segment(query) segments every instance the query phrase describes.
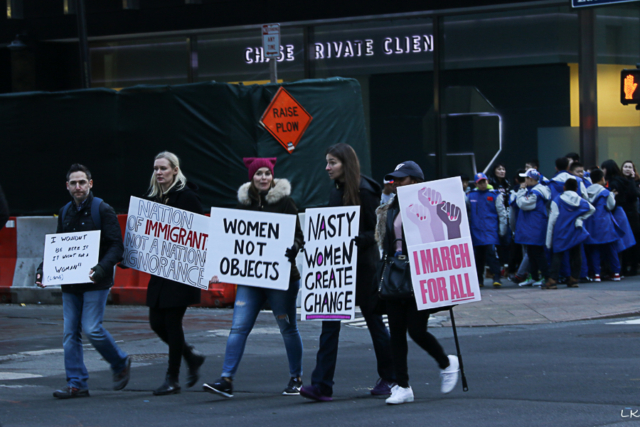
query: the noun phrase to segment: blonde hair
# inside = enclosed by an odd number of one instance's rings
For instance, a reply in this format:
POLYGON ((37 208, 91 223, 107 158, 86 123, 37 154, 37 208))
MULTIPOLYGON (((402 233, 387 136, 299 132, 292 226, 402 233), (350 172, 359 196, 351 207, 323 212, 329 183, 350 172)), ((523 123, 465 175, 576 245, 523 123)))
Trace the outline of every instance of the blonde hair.
POLYGON ((173 153, 167 151, 163 151, 156 156, 154 160, 162 159, 166 159, 170 164, 173 169, 178 168, 178 171, 170 188, 165 193, 155 177, 155 172, 152 174, 150 182, 150 188, 148 196, 153 198, 164 195, 170 191, 175 187, 178 191, 183 189, 186 185, 187 179, 181 171, 179 158, 173 153))

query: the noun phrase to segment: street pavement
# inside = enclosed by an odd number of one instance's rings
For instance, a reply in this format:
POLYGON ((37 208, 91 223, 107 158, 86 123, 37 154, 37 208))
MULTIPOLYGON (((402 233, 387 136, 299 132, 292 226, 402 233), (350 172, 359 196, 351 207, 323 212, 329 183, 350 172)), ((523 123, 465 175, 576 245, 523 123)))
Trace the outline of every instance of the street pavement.
MULTIPOLYGON (((455 307, 454 312, 469 391, 464 393, 460 383, 450 395, 440 395, 439 372, 433 359, 410 342, 409 369, 416 402, 392 407, 368 393, 378 377, 373 349, 367 329, 356 321, 342 327, 333 403, 314 403, 299 397, 287 397, 279 395, 289 379, 286 356, 278 329, 271 312, 262 312, 248 341, 245 354, 234 383, 235 397, 227 400, 203 391, 200 383, 218 378, 232 316, 232 309, 189 309, 185 318, 186 339, 207 356, 198 385, 177 395, 157 397, 150 392, 162 383, 167 361, 167 348, 149 329, 145 307, 107 306, 104 325, 133 360, 131 381, 124 391, 111 391, 111 374, 107 365, 90 345, 85 346, 85 360, 90 373, 91 398, 59 401, 50 394, 65 385, 62 349, 62 311, 60 306, 31 305, 0 305, 0 426, 208 426, 217 424, 239 426, 279 426, 295 424, 346 426, 515 426, 640 426, 640 374, 638 365, 640 329, 640 278, 627 278, 622 281, 581 284, 579 288, 544 291, 537 288, 523 288, 505 281, 502 289, 482 288, 482 302, 455 307)), ((318 322, 298 322, 305 348, 303 381, 308 381, 315 362, 320 326, 318 322)), ((430 322, 431 330, 449 355, 456 352, 448 312, 439 312, 430 322)))

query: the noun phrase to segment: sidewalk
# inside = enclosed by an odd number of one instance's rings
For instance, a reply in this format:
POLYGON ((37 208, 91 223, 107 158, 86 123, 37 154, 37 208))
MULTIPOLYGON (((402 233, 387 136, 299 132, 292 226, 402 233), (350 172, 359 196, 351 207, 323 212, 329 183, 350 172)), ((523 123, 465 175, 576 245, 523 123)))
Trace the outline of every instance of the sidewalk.
MULTIPOLYGON (((503 288, 493 289, 490 280, 485 280, 485 287, 481 289, 482 302, 466 304, 454 308, 456 326, 461 327, 537 324, 584 320, 613 317, 640 315, 640 276, 623 278, 620 282, 608 281, 604 282, 579 284, 580 288, 568 288, 564 285, 558 285, 558 290, 542 290, 537 287, 520 287, 503 278, 503 288)), ((442 322, 442 326, 451 326, 448 312, 439 312, 436 316, 447 316, 446 320, 442 322)))

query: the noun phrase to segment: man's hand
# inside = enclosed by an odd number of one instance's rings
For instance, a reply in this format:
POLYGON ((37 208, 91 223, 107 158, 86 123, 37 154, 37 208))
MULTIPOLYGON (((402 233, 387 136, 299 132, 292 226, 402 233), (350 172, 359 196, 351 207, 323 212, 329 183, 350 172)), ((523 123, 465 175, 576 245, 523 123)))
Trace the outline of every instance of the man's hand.
POLYGON ((90 270, 90 272, 89 277, 91 281, 95 283, 99 283, 100 282, 106 278, 106 275, 104 270, 99 264, 95 266, 90 270))
POLYGON ((461 237, 460 227, 461 223, 461 209, 454 204, 449 202, 442 202, 438 207, 437 212, 438 216, 442 222, 447 228, 448 234, 448 239, 453 239, 461 237))
POLYGON ((46 288, 45 287, 42 283, 43 274, 43 270, 40 268, 39 267, 36 271, 36 276, 35 283, 38 287, 42 288, 46 288))
POLYGON ((633 99, 633 95, 638 85, 638 84, 634 82, 634 78, 633 75, 629 75, 625 78, 624 83, 624 85, 625 99, 629 100, 633 99))

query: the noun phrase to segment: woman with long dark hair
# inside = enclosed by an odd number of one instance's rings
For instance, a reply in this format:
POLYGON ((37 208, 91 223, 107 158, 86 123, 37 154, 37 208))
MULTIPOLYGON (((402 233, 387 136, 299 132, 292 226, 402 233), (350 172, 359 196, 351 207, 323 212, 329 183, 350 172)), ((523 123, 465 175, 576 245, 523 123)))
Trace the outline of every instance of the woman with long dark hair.
MULTIPOLYGON (((360 308, 372 338, 377 364, 377 369, 380 379, 371 391, 372 395, 389 395, 396 380, 392 365, 389 334, 380 315, 374 312, 377 302, 377 288, 373 282, 376 263, 379 259, 379 252, 375 242, 376 209, 380 203, 380 186, 373 180, 360 174, 360 166, 358 158, 352 147, 342 142, 328 148, 326 154, 326 171, 335 184, 329 196, 329 206, 360 206, 360 214, 359 235, 354 239, 358 249, 358 257, 356 279, 356 303, 360 308)), ((323 321, 317 356, 317 363, 311 377, 311 385, 302 387, 300 394, 307 398, 318 401, 331 401, 332 397, 341 321, 323 321)))
MULTIPOLYGON (((386 404, 399 404, 413 402, 414 398, 413 391, 409 384, 407 361, 408 350, 407 331, 414 342, 434 358, 440 367, 442 380, 441 389, 442 393, 448 393, 452 391, 458 381, 459 365, 457 356, 447 355, 435 337, 427 331, 427 324, 431 312, 427 310, 418 311, 415 298, 412 294, 409 298, 385 300, 388 317, 394 368, 397 380, 397 385, 393 387, 391 396, 386 400, 386 404)), ((408 255, 399 202, 397 196, 390 204, 382 206, 378 209, 378 222, 376 228, 376 238, 384 253, 390 256, 408 255)), ((395 189, 407 185, 419 183, 424 181, 424 175, 421 169, 415 162, 407 161, 397 166, 395 171, 385 176, 385 180, 393 180, 395 189)))
MULTIPOLYGON (((187 387, 193 386, 199 378, 199 368, 204 363, 205 357, 194 350, 192 346, 185 342, 182 321, 188 306, 200 303, 201 289, 157 276, 151 276, 148 286, 146 304, 149 308, 149 319, 151 328, 169 347, 169 364, 164 383, 152 393, 156 395, 165 395, 180 393, 179 376, 182 356, 186 360, 188 368, 187 387)), ((150 188, 146 198, 151 201, 198 214, 204 213, 197 191, 198 187, 187 180, 180 167, 180 162, 177 156, 171 152, 163 151, 156 156, 154 162, 154 171, 151 177, 150 188)))
MULTIPOLYGON (((617 164, 614 160, 608 159, 601 164, 601 168, 604 172, 607 183, 607 188, 616 194, 616 209, 622 208, 627 218, 629 225, 634 236, 640 236, 640 215, 637 209, 637 203, 640 193, 634 181, 625 178, 617 164)), ((636 244, 620 253, 621 267, 621 274, 624 276, 633 276, 637 275, 638 269, 638 245, 636 244)))
MULTIPOLYGON (((233 396, 232 382, 238 368, 244 352, 246 342, 264 302, 268 301, 281 333, 288 358, 290 379, 282 394, 287 396, 300 394, 302 383, 302 360, 303 344, 297 327, 296 314, 296 301, 300 283, 300 274, 295 264, 296 255, 304 244, 304 236, 298 220, 296 220, 295 239, 291 248, 287 249, 286 255, 291 264, 290 282, 288 290, 266 289, 238 284, 231 328, 225 351, 225 355, 221 377, 214 382, 203 384, 204 390, 228 398, 233 396)), ((249 181, 241 186, 238 191, 238 209, 294 215, 298 214, 297 208, 291 196, 291 185, 287 179, 274 179, 274 169, 277 158, 243 158, 244 162, 248 169, 249 181)), ((215 275, 211 282, 219 281, 215 275)))

